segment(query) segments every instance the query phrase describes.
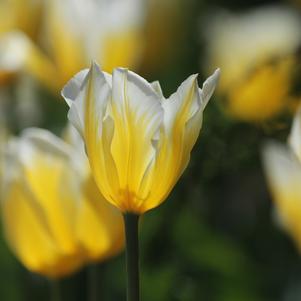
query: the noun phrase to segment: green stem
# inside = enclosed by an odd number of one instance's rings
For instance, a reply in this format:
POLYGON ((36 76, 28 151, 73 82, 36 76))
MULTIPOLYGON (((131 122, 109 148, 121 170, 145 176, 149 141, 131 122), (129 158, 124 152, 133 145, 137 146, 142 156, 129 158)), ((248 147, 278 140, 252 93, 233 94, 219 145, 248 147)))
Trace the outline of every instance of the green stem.
POLYGON ((87 270, 88 278, 87 276, 88 281, 87 285, 88 287, 88 300, 91 301, 98 301, 99 282, 99 266, 96 264, 88 266, 87 270))
POLYGON ((140 294, 139 271, 139 251, 138 234, 138 230, 139 216, 131 213, 125 213, 124 216, 124 220, 126 239, 126 259, 127 281, 127 301, 140 301, 140 294))
POLYGON ((62 297, 61 299, 61 290, 59 280, 55 279, 51 279, 53 280, 50 280, 51 298, 51 301, 61 301, 62 297))

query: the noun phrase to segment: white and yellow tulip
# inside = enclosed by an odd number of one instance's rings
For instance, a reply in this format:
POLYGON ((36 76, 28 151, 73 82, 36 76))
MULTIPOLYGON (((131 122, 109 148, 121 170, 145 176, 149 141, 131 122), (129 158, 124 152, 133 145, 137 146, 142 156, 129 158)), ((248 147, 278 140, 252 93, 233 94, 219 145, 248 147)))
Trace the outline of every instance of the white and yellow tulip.
POLYGON ((291 90, 293 82, 293 75, 296 70, 297 62, 297 52, 301 44, 301 19, 297 12, 289 8, 278 6, 269 6, 238 14, 219 12, 212 16, 206 27, 205 35, 207 44, 207 56, 205 60, 206 68, 210 69, 215 66, 219 66, 224 71, 219 88, 219 94, 225 98, 225 109, 233 118, 249 122, 260 122, 274 117, 281 112, 290 108, 291 90))
POLYGON ((24 131, 20 138, 11 139, 5 151, 5 165, 3 175, 1 199, 2 219, 5 234, 11 248, 16 256, 29 270, 51 278, 61 277, 73 272, 87 262, 104 260, 122 250, 124 243, 122 219, 120 213, 103 198, 96 187, 90 173, 87 159, 83 155, 79 146, 73 147, 46 130, 36 129, 29 129, 24 131))
POLYGON ((63 89, 62 94, 70 108, 68 116, 70 121, 77 129, 85 142, 85 146, 94 178, 104 197, 123 212, 141 214, 157 206, 164 201, 188 164, 191 151, 199 134, 202 124, 203 111, 215 88, 219 75, 219 70, 206 80, 202 89, 198 88, 197 75, 193 75, 183 82, 176 92, 166 99, 163 95, 158 81, 151 84, 138 75, 126 69, 120 68, 114 69, 112 75, 104 72, 94 63, 89 70, 84 70, 76 75, 63 89))
POLYGON ((285 230, 293 237, 300 251, 301 251, 301 106, 295 117, 289 138, 289 145, 285 146, 280 144, 273 143, 269 143, 264 149, 263 157, 265 170, 268 182, 276 207, 280 223, 285 230))

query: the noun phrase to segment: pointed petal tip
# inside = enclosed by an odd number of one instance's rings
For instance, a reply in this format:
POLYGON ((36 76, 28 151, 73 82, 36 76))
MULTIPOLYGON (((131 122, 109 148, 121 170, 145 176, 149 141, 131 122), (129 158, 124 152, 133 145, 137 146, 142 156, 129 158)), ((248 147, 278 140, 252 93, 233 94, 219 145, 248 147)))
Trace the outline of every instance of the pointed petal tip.
POLYGON ((158 80, 150 83, 151 86, 158 95, 160 97, 164 98, 163 92, 159 81, 158 80))
POLYGON ((96 67, 100 68, 100 67, 96 60, 91 60, 90 69, 93 68, 98 68, 96 67))
POLYGON ((197 79, 199 75, 199 73, 195 73, 191 75, 190 74, 190 78, 194 80, 198 80, 197 79))
POLYGON ((193 80, 197 83, 198 86, 198 81, 199 73, 194 73, 196 74, 192 74, 192 76, 193 80))
POLYGON ((90 73, 95 73, 93 72, 100 73, 102 72, 100 65, 94 60, 92 60, 91 63, 89 70, 90 73))
POLYGON ((218 82, 220 78, 221 74, 221 69, 219 68, 217 68, 213 73, 211 77, 215 78, 215 81, 218 82))
POLYGON ((219 81, 220 75, 220 70, 218 67, 213 73, 213 74, 208 77, 203 84, 202 89, 199 90, 201 95, 202 101, 202 106, 203 110, 204 110, 208 103, 215 90, 217 85, 219 81))
POLYGON ((61 95, 65 100, 68 106, 71 107, 72 104, 75 100, 80 90, 83 83, 89 72, 89 69, 83 69, 73 76, 65 85, 62 89, 61 91, 61 95))
POLYGON ((189 84, 187 85, 192 86, 196 84, 198 87, 198 79, 197 81, 199 74, 200 73, 196 73, 192 74, 185 79, 181 84, 180 86, 182 86, 184 84, 189 84))
POLYGON ((221 69, 218 67, 219 68, 215 68, 217 69, 213 72, 219 74, 221 73, 221 69))

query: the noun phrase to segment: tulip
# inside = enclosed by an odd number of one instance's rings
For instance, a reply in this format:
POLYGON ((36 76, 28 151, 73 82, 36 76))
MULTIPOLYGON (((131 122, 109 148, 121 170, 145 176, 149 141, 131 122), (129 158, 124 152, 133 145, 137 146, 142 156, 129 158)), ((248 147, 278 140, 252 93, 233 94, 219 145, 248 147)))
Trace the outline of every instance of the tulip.
POLYGON ((295 117, 287 146, 276 143, 268 143, 264 149, 263 156, 263 161, 268 182, 275 204, 279 223, 291 236, 294 240, 300 252, 301 252, 301 226, 300 222, 301 218, 301 106, 295 117))
POLYGON ((70 108, 68 118, 77 129, 85 142, 85 146, 94 179, 105 198, 124 213, 126 237, 128 282, 127 299, 131 301, 139 301, 138 242, 138 216, 162 203, 167 197, 188 164, 191 150, 199 134, 202 124, 203 111, 213 92, 219 76, 218 70, 206 80, 202 90, 197 85, 197 75, 193 75, 183 82, 176 92, 167 99, 163 96, 159 82, 151 84, 138 75, 124 68, 116 68, 111 75, 100 70, 99 66, 93 63, 90 69, 81 71, 64 87, 62 94, 70 108))
POLYGON ((290 100, 295 100, 295 96, 291 92, 293 85, 293 76, 296 69, 298 57, 297 52, 301 44, 301 27, 300 16, 294 11, 284 7, 275 7, 271 6, 253 10, 242 14, 218 13, 207 24, 205 33, 207 44, 206 68, 212 68, 212 66, 219 66, 224 70, 218 93, 225 99, 224 106, 226 112, 232 117, 239 120, 258 123, 275 117, 285 110, 290 110, 292 106, 290 100))
POLYGON ((6 151, 1 205, 3 225, 7 240, 12 250, 16 256, 29 270, 51 278, 58 278, 74 272, 87 262, 101 261, 120 252, 123 247, 123 228, 121 216, 115 208, 106 202, 96 187, 91 177, 88 164, 80 149, 69 144, 45 130, 37 129, 26 129, 19 138, 14 138, 9 141, 6 151), (95 235, 100 239, 95 241, 95 235))
POLYGON ((88 66, 92 58, 101 61, 105 70, 111 71, 114 66, 123 65, 132 67, 136 65, 139 59, 142 45, 142 37, 143 7, 140 0, 97 1, 91 0, 84 1, 78 0, 47 0, 45 4, 45 16, 43 20, 43 45, 34 42, 23 32, 18 30, 10 31, 0 39, 0 69, 13 72, 23 70, 32 75, 53 92, 57 92, 74 73, 88 66))
POLYGON ((163 202, 188 164, 191 150, 196 141, 201 128, 203 111, 213 92, 219 75, 218 70, 205 82, 203 90, 198 88, 196 75, 191 76, 181 84, 176 93, 165 99, 158 82, 151 84, 136 74, 126 69, 120 68, 114 69, 112 76, 100 70, 98 65, 94 63, 89 70, 85 70, 79 73, 64 87, 62 94, 70 108, 68 118, 77 129, 83 138, 93 175, 100 190, 107 200, 124 212, 141 214, 157 206, 163 202))

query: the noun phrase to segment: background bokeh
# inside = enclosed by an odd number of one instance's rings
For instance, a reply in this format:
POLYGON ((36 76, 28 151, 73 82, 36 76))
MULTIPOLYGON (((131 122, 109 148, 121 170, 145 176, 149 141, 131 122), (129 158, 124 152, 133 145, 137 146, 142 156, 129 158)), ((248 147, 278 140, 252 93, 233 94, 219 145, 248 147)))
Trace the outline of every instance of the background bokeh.
MULTIPOLYGON (((301 300, 301 258, 292 240, 277 224, 273 204, 265 181, 260 154, 262 145, 269 137, 285 142, 291 125, 291 115, 284 114, 271 121, 256 123, 241 122, 226 114, 222 104, 224 97, 216 93, 204 112, 204 122, 200 138, 193 151, 190 164, 166 202, 142 218, 140 231, 142 292, 143 301, 296 301, 301 300)), ((160 80, 165 96, 170 95, 187 76, 193 73, 200 73, 199 82, 209 75, 206 59, 206 44, 203 33, 210 24, 208 17, 220 7, 236 13, 274 3, 289 6, 298 13, 301 3, 284 1, 202 0, 162 0, 152 6, 144 33, 146 40, 146 47, 141 60, 135 70, 149 81, 160 80)), ((15 80, 11 80, 0 89, 1 124, 11 133, 18 134, 23 127, 36 126, 49 129, 57 134, 65 127, 67 107, 58 93, 51 93, 25 73, 15 80)), ((85 300, 90 274, 97 272, 99 276, 99 290, 102 301, 125 300, 125 276, 124 253, 96 267, 86 267, 78 273, 60 281, 65 300, 85 300)), ((50 300, 48 280, 30 273, 20 264, 7 247, 4 237, 0 239, 0 299, 5 301, 38 300, 50 300)))

